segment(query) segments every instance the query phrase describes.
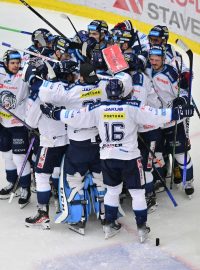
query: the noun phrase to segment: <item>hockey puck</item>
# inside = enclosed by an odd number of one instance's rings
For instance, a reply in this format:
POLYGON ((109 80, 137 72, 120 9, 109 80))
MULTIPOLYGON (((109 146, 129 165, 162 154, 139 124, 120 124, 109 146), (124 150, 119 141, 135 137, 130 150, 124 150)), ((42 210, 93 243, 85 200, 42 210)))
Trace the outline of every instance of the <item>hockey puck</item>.
POLYGON ((159 246, 160 244, 160 239, 158 238, 156 238, 156 246, 159 246))

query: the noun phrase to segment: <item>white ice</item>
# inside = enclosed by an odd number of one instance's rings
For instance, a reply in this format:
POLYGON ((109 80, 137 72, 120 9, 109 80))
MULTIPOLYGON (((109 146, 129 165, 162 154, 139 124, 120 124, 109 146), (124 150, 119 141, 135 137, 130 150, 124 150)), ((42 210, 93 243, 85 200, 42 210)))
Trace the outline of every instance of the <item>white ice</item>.
MULTIPOLYGON (((81 236, 71 231, 63 224, 56 225, 53 221, 54 211, 53 202, 51 206, 51 231, 27 228, 23 225, 25 218, 36 213, 36 199, 33 193, 31 203, 21 211, 15 198, 11 205, 6 201, 0 200, 0 270, 9 270, 56 269, 67 269, 72 270, 76 269, 91 270, 101 269, 112 270, 122 269, 155 270, 159 269, 170 270, 200 269, 200 200, 200 184, 199 180, 200 154, 199 142, 200 134, 200 119, 196 116, 191 120, 190 129, 192 148, 191 153, 194 165, 195 185, 195 192, 192 200, 188 199, 182 190, 173 189, 173 194, 178 203, 178 207, 174 207, 167 195, 163 193, 158 196, 159 205, 157 211, 148 216, 151 229, 150 239, 146 244, 140 245, 137 239, 136 228, 131 209, 131 203, 128 199, 123 206, 127 215, 122 220, 124 230, 113 239, 104 240, 103 230, 93 214, 86 227, 86 236, 81 236), (160 237, 160 246, 155 248, 155 240, 160 237)), ((0 25, 21 30, 32 31, 40 27, 51 29, 35 15, 24 6, 1 3, 0 12, 0 25)), ((22 34, 0 30, 0 42, 7 42, 19 49, 27 48, 31 44, 30 37, 22 34)), ((69 37, 73 36, 74 32, 68 21, 60 17, 60 13, 37 9, 42 15, 60 30, 69 37)), ((199 97, 200 69, 200 56, 194 55, 194 76, 192 92, 197 105, 200 107, 199 97)), ((77 29, 86 29, 87 23, 92 20, 69 15, 77 29)), ((1 167, 0 172, 1 176, 0 187, 6 184, 3 162, 0 158, 1 167)), ((0 46, 0 59, 7 48, 0 46)), ((187 61, 187 56, 183 54, 185 60, 187 61)))

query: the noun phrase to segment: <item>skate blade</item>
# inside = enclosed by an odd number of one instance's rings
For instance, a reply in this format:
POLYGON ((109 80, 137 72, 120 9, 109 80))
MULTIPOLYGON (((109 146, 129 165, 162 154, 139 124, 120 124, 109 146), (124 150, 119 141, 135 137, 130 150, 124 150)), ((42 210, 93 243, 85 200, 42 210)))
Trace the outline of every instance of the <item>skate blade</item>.
POLYGON ((147 211, 148 214, 150 214, 156 211, 158 206, 158 203, 157 205, 150 207, 147 211))
POLYGON ((42 223, 34 224, 25 223, 25 226, 28 228, 41 229, 46 230, 50 230, 50 224, 49 223, 45 223, 41 224, 42 223))
POLYGON ((29 200, 27 203, 23 204, 19 204, 20 208, 21 209, 25 208, 30 202, 29 200))
POLYGON ((147 234, 143 236, 139 236, 139 240, 142 245, 148 238, 148 234, 147 234))
MULTIPOLYGON (((10 199, 11 194, 7 194, 9 195, 2 195, 0 196, 0 200, 6 200, 10 199)), ((21 196, 19 195, 21 194, 16 192, 14 195, 14 198, 21 196)))
POLYGON ((68 224, 68 228, 73 231, 81 235, 85 235, 85 231, 84 228, 74 228, 73 226, 69 225, 68 224))
POLYGON ((121 227, 120 229, 112 232, 108 233, 105 232, 105 229, 103 229, 103 230, 105 234, 105 240, 109 239, 113 237, 118 234, 121 230, 121 227))

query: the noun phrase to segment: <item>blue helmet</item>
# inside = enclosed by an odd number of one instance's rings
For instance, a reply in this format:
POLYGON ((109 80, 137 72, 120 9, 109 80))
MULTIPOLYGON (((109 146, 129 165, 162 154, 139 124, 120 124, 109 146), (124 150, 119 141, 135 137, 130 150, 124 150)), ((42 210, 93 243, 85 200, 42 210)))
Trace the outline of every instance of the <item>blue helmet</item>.
POLYGON ((123 97, 124 89, 123 83, 118 79, 110 79, 107 84, 106 87, 106 91, 108 99, 121 99, 123 97))
POLYGON ((21 61, 22 58, 20 53, 18 51, 12 50, 8 50, 4 53, 3 57, 3 61, 6 66, 10 60, 15 59, 19 59, 21 61))
POLYGON ((165 57, 166 53, 166 51, 165 46, 161 45, 155 45, 151 47, 149 51, 149 56, 152 55, 159 55, 157 56, 165 57))

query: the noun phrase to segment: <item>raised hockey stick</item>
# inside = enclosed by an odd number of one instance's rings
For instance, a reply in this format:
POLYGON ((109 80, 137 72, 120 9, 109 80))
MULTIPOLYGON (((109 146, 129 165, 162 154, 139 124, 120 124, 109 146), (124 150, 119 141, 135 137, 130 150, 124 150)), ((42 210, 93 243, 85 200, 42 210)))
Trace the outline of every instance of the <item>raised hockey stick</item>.
MULTIPOLYGON (((178 206, 178 205, 175 199, 172 194, 168 188, 165 183, 165 181, 162 176, 161 176, 159 172, 153 162, 153 167, 156 172, 158 175, 160 179, 160 180, 164 187, 166 192, 171 200, 175 208, 176 207, 178 206)), ((148 146, 140 135, 139 133, 138 136, 139 138, 146 148, 151 154, 155 160, 159 160, 158 159, 155 154, 148 146)), ((158 164, 160 166, 161 166, 159 162, 158 164)))
POLYGON ((27 162, 29 156, 35 140, 35 137, 32 137, 29 147, 26 154, 21 168, 18 176, 12 191, 10 195, 10 198, 8 202, 11 203, 15 195, 15 193, 18 187, 20 179, 22 175, 27 162))
POLYGON ((10 48, 10 49, 19 51, 23 52, 27 54, 29 54, 33 56, 38 57, 44 60, 44 61, 47 60, 45 61, 50 61, 55 63, 59 62, 59 61, 45 56, 40 54, 35 53, 28 50, 21 49, 13 47, 12 46, 11 44, 5 42, 1 42, 0 44, 3 46, 10 48))
POLYGON ((23 4, 37 16, 42 20, 56 32, 61 36, 65 38, 67 37, 54 26, 48 21, 40 14, 25 1, 23 0, 18 0, 23 4))
MULTIPOLYGON (((189 68, 190 76, 189 80, 188 95, 188 105, 190 105, 191 97, 192 82, 193 66, 193 53, 191 50, 182 40, 178 39, 176 40, 176 44, 182 48, 188 56, 189 60, 189 68)), ((186 139, 185 143, 184 160, 183 178, 183 184, 185 187, 186 182, 187 168, 187 154, 189 135, 189 119, 186 119, 186 139)))
POLYGON ((10 28, 3 26, 0 25, 0 29, 9 31, 13 32, 20 33, 28 35, 32 35, 32 33, 27 31, 15 29, 14 28, 10 28))
MULTIPOLYGON (((175 153, 176 145, 177 129, 177 120, 175 121, 174 138, 173 142, 172 157, 172 163, 171 176, 170 185, 170 189, 172 189, 173 182, 174 178, 174 174, 175 160, 175 153)), ((183 61, 182 59, 182 55, 181 58, 181 62, 180 67, 177 60, 175 60, 176 66, 178 73, 178 93, 177 97, 181 96, 180 95, 180 79, 182 68, 183 61)))
POLYGON ((68 16, 65 14, 61 14, 61 17, 67 19, 70 23, 76 34, 79 38, 82 44, 83 44, 83 42, 78 32, 73 23, 69 17, 70 16, 68 16))

